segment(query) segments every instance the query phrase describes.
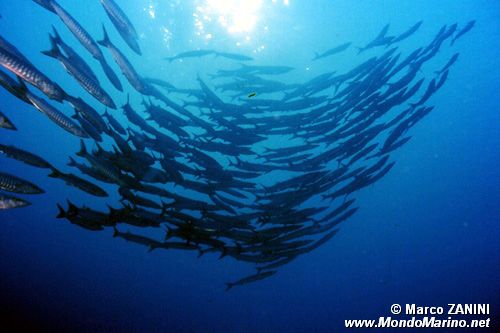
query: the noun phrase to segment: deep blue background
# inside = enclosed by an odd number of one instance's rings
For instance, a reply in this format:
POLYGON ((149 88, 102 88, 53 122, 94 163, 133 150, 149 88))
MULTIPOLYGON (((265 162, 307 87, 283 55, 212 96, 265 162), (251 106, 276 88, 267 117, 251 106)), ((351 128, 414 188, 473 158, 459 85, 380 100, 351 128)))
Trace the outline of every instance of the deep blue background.
MULTIPOLYGON (((97 40, 102 36, 100 23, 105 22, 116 44, 124 50, 141 72, 187 86, 193 84, 196 73, 207 73, 217 60, 168 64, 161 58, 198 47, 251 54, 254 47, 263 44, 266 49, 255 56, 257 63, 296 66, 297 70, 289 79, 298 82, 314 72, 348 69, 361 61, 350 53, 322 62, 310 63, 313 54, 346 41, 359 45, 365 43, 390 21, 394 33, 404 30, 418 20, 425 20, 422 28, 406 45, 409 49, 426 44, 443 24, 477 19, 476 27, 450 50, 447 46, 438 56, 437 67, 459 50, 460 57, 443 89, 430 100, 436 109, 412 130, 413 139, 393 155, 397 166, 381 181, 357 194, 360 211, 341 227, 339 234, 328 244, 286 266, 273 278, 225 293, 224 282, 251 273, 252 268, 231 259, 219 260, 210 254, 198 260, 196 254, 173 251, 147 253, 145 249, 112 237, 112 230, 91 233, 54 218, 57 212, 55 204, 69 198, 78 203, 104 209, 104 203, 47 178, 47 173, 1 157, 0 170, 12 172, 42 185, 47 192, 44 196, 28 198, 34 205, 26 209, 0 212, 0 306, 11 318, 16 316, 41 327, 66 327, 105 330, 190 332, 342 332, 344 319, 374 319, 389 314, 390 304, 444 305, 448 303, 490 303, 494 314, 500 310, 500 173, 499 169, 500 5, 494 1, 405 1, 291 0, 290 6, 272 5, 264 12, 252 37, 256 42, 236 47, 237 38, 217 29, 208 45, 194 34, 191 1, 119 1, 140 32, 144 56, 140 58, 128 51, 110 24, 97 0, 84 2, 61 0, 61 4, 77 17, 97 40), (170 41, 163 42, 165 26, 173 33, 170 41), (148 15, 149 4, 156 8, 155 20, 148 15), (264 25, 270 26, 268 33, 261 32, 264 25)), ((38 52, 47 49, 50 25, 55 24, 65 39, 85 56, 100 75, 99 69, 57 18, 32 1, 0 1, 0 32, 36 64, 71 93, 85 95, 57 63, 38 52)), ((78 140, 65 134, 32 108, 21 103, 4 91, 0 91, 0 107, 18 127, 18 132, 0 131, 0 140, 38 153, 66 172, 67 156, 77 150, 78 140)), ((113 97, 123 105, 126 96, 113 92, 113 97)), ((114 90, 103 77, 103 85, 109 92, 114 90)))

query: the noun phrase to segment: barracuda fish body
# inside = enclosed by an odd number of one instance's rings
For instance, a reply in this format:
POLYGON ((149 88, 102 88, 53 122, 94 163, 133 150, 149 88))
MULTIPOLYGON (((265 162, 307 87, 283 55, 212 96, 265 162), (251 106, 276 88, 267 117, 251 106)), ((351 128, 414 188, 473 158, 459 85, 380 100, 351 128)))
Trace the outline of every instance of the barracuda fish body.
POLYGON ((26 207, 32 204, 27 201, 13 196, 12 196, 1 193, 0 194, 0 210, 3 210, 26 207))
POLYGON ((34 154, 16 147, 2 144, 0 144, 0 154, 3 154, 8 157, 18 160, 35 167, 42 168, 51 168, 50 164, 42 158, 34 154))
POLYGON ((51 50, 42 52, 44 54, 50 57, 57 59, 63 66, 70 75, 74 77, 83 88, 90 94, 100 102, 105 105, 112 109, 116 109, 116 105, 111 98, 101 87, 98 81, 89 75, 77 65, 72 62, 61 53, 56 43, 51 38, 51 50))
POLYGON ((123 74, 129 82, 138 92, 142 93, 146 93, 146 88, 143 80, 134 68, 130 62, 124 55, 110 40, 106 30, 103 25, 104 39, 97 43, 109 49, 113 58, 120 68, 123 74))
POLYGON ((14 74, 37 88, 50 98, 60 102, 65 98, 66 94, 57 84, 53 82, 46 76, 33 66, 14 54, 10 53, 7 49, 0 48, 0 65, 1 65, 14 74))
POLYGON ((84 138, 88 137, 84 130, 68 117, 41 98, 38 97, 30 93, 27 93, 27 97, 30 101, 37 109, 48 117, 52 121, 57 125, 68 132, 76 136, 84 138))
POLYGON ((126 15, 120 7, 112 0, 102 0, 100 1, 108 16, 119 33, 131 49, 139 55, 142 55, 138 41, 138 35, 134 27, 126 15))
POLYGON ((28 181, 6 173, 0 172, 0 189, 9 192, 17 193, 22 194, 41 194, 46 192, 40 188, 36 185, 28 181))

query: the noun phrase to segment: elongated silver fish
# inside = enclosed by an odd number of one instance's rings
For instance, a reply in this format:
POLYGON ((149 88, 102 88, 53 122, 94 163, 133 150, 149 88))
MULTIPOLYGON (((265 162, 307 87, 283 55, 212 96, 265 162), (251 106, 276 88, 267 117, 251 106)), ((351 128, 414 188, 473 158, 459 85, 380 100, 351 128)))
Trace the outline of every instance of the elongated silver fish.
POLYGON ((103 58, 103 55, 101 51, 98 46, 88 32, 81 26, 79 22, 75 19, 61 6, 54 0, 33 0, 38 4, 54 13, 59 17, 72 33, 79 41, 91 54, 95 59, 99 60, 103 58))
POLYGON ((122 125, 112 116, 106 110, 104 114, 103 115, 108 121, 108 122, 114 131, 118 132, 119 134, 126 135, 126 132, 122 125))
POLYGON ((83 138, 87 138, 88 136, 86 132, 68 117, 58 110, 49 104, 44 100, 28 92, 26 95, 30 101, 39 111, 43 113, 51 120, 60 127, 72 134, 83 138))
POLYGON ((122 91, 121 83, 116 75, 107 63, 99 47, 95 41, 85 29, 81 26, 79 22, 75 19, 62 7, 54 0, 32 0, 35 2, 59 16, 59 17, 68 28, 79 41, 89 52, 95 59, 99 61, 107 77, 117 90, 122 91))
POLYGON ((168 62, 171 62, 178 59, 192 58, 196 58, 203 57, 209 55, 215 54, 217 52, 213 50, 195 50, 193 51, 189 51, 183 52, 171 57, 167 57, 163 59, 170 61, 168 62))
POLYGON ((457 33, 457 34, 452 40, 451 45, 453 45, 456 41, 458 39, 464 35, 471 30, 474 26, 476 22, 477 21, 473 20, 469 22, 468 22, 466 26, 461 30, 457 33))
POLYGON ((99 81, 90 76, 76 64, 72 62, 62 54, 59 48, 53 39, 51 39, 51 50, 41 52, 44 53, 43 54, 58 60, 70 75, 74 77, 83 88, 90 94, 100 102, 105 105, 112 109, 116 109, 116 105, 109 95, 101 88, 99 81))
POLYGON ((1 36, 0 37, 0 48, 2 48, 6 50, 12 54, 23 60, 27 63, 31 64, 31 63, 17 48, 1 36))
POLYGON ((108 128, 105 122, 99 113, 83 100, 80 98, 71 97, 69 96, 67 100, 73 107, 75 111, 79 113, 97 129, 99 133, 106 132, 108 128))
POLYGON ((31 205, 28 201, 12 196, 1 193, 0 194, 0 210, 19 208, 25 207, 31 205))
POLYGON ((121 186, 124 185, 123 181, 121 178, 121 174, 119 169, 107 160, 100 159, 92 154, 87 152, 86 147, 82 139, 80 151, 76 154, 87 159, 87 160, 92 166, 95 171, 99 173, 107 179, 112 181, 121 186))
POLYGON ((319 54, 320 53, 316 53, 314 58, 312 60, 314 61, 331 56, 339 53, 344 51, 349 48, 352 43, 350 42, 349 42, 337 46, 328 50, 323 53, 319 54))
POLYGON ((275 274, 278 271, 267 271, 265 272, 259 273, 241 279, 237 281, 233 282, 226 283, 227 289, 226 287, 226 291, 230 290, 231 288, 235 286, 239 286, 258 281, 269 277, 275 274))
POLYGON ((111 21, 129 47, 135 52, 139 55, 142 55, 138 41, 138 35, 134 27, 128 18, 120 7, 112 0, 102 0, 100 1, 106 12, 111 21))
POLYGON ((104 37, 102 41, 98 41, 99 44, 109 49, 111 53, 113 58, 120 68, 123 74, 129 82, 138 92, 143 93, 145 92, 145 86, 143 80, 126 57, 114 45, 110 40, 106 30, 104 26, 103 28, 104 37))
POLYGON ((55 12, 51 5, 50 0, 32 0, 36 3, 48 10, 54 13, 56 13, 55 12))
POLYGON ((84 59, 74 50, 69 45, 65 43, 54 26, 52 26, 53 32, 53 37, 51 34, 51 37, 56 44, 61 48, 69 60, 70 59, 73 63, 75 63, 90 76, 97 81, 97 77, 96 75, 84 59))
POLYGON ((6 90, 14 96, 26 103, 31 104, 27 98, 25 96, 26 86, 22 80, 18 82, 2 71, 0 71, 0 85, 6 90))
POLYGON ((36 185, 28 181, 6 173, 0 172, 0 189, 6 191, 15 193, 26 194, 39 194, 46 192, 40 188, 36 185))
POLYGON ((12 130, 17 130, 17 129, 13 123, 0 111, 0 128, 2 128, 12 130))
POLYGON ((4 154, 6 156, 36 167, 43 168, 51 168, 50 164, 42 158, 34 154, 16 147, 2 144, 0 144, 0 154, 4 154))
POLYGON ((247 56, 239 54, 224 52, 219 52, 215 51, 214 53, 216 57, 221 57, 233 60, 242 61, 250 61, 254 60, 254 58, 247 56))
POLYGON ((48 176, 52 178, 57 178, 62 180, 68 185, 79 189, 92 195, 100 197, 106 197, 109 195, 105 191, 98 186, 86 180, 72 174, 62 172, 52 168, 52 173, 48 176))
POLYGON ((65 98, 66 94, 60 87, 37 69, 29 63, 14 54, 3 48, 0 48, 0 65, 1 65, 16 75, 37 88, 50 98, 60 102, 65 98))
POLYGON ((102 142, 102 138, 100 134, 96 128, 85 118, 81 116, 77 111, 71 118, 77 121, 80 125, 83 130, 93 139, 97 142, 102 142))

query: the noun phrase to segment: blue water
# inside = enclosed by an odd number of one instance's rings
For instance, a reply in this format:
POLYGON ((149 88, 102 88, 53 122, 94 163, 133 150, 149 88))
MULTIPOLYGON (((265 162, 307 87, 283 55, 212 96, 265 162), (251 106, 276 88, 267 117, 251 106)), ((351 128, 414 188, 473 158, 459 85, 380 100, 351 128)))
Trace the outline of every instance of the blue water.
MULTIPOLYGON (((345 319, 373 319, 389 314, 390 305, 411 303, 441 307, 449 303, 489 303, 497 323, 500 306, 500 166, 499 104, 500 72, 500 3, 491 1, 373 1, 290 0, 289 5, 264 1, 252 32, 231 33, 213 21, 204 27, 213 37, 198 36, 194 23, 195 1, 118 1, 141 35, 142 58, 132 53, 117 35, 98 1, 59 1, 97 40, 102 37, 101 22, 105 23, 118 47, 126 53, 141 74, 165 79, 179 86, 196 87, 196 74, 204 76, 227 64, 220 59, 206 59, 169 63, 161 59, 191 49, 207 48, 253 55, 257 64, 294 66, 297 70, 286 78, 292 82, 303 81, 319 73, 352 68, 361 62, 353 53, 346 53, 322 62, 310 62, 313 54, 350 40, 357 46, 368 42, 388 22, 393 32, 403 31, 421 19, 425 22, 419 31, 400 46, 408 51, 428 43, 443 24, 464 24, 474 18, 477 26, 450 48, 447 44, 432 62, 439 68, 455 51, 461 54, 444 87, 429 102, 437 108, 411 130, 412 140, 391 155, 397 165, 381 181, 355 194, 360 210, 340 227, 338 235, 325 245, 281 268, 274 277, 224 293, 224 283, 255 272, 251 266, 230 259, 218 260, 216 255, 203 256, 181 251, 147 251, 143 248, 113 237, 111 228, 95 234, 55 218, 57 202, 70 201, 103 209, 106 203, 116 203, 116 194, 102 201, 48 178, 46 172, 0 156, 0 169, 30 180, 46 189, 46 195, 29 197, 33 205, 24 209, 0 212, 0 309, 10 320, 21 319, 35 327, 69 331, 198 332, 343 332, 345 319)), ((39 54, 49 46, 47 34, 55 24, 65 40, 88 59, 119 106, 126 102, 126 94, 118 93, 57 17, 30 1, 1 1, 0 34, 16 45, 36 66, 73 95, 85 94, 57 62, 39 54)), ((66 166, 68 156, 78 150, 79 140, 61 131, 38 112, 1 89, 0 108, 18 126, 18 132, 0 131, 1 142, 36 152, 66 172, 74 171, 66 166)), ((120 73, 105 49, 104 53, 115 72, 120 73)), ((132 104, 139 105, 141 96, 131 95, 132 104)), ((132 89, 121 76, 126 89, 132 89)))

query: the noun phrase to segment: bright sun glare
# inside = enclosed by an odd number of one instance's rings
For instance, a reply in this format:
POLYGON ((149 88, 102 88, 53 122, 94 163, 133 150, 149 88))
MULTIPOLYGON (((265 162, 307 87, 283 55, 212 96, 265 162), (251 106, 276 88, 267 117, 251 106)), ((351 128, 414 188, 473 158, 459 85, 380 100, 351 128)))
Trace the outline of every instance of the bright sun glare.
MULTIPOLYGON (((230 35, 237 46, 248 45, 255 47, 254 52, 261 52, 265 47, 261 42, 263 34, 269 33, 269 13, 278 4, 289 6, 290 0, 193 0, 192 15, 194 21, 195 29, 194 34, 208 42, 222 36, 220 35, 221 30, 230 35)), ((149 0, 149 5, 144 6, 144 11, 153 19, 157 19, 158 0, 149 0)), ((174 37, 171 26, 167 27, 165 26, 161 28, 164 36, 164 43, 168 45, 169 41, 174 37)), ((171 10, 182 8, 183 0, 177 0, 175 1, 169 1, 171 10)))
POLYGON ((196 14, 204 20, 209 21, 215 20, 230 33, 247 33, 252 31, 255 27, 259 19, 258 15, 262 5, 262 0, 205 0, 203 4, 197 7, 197 12, 196 14))

